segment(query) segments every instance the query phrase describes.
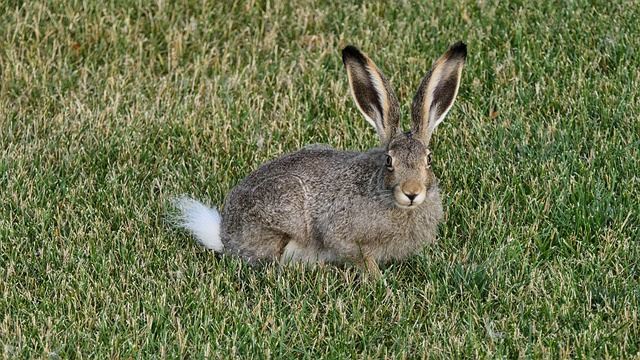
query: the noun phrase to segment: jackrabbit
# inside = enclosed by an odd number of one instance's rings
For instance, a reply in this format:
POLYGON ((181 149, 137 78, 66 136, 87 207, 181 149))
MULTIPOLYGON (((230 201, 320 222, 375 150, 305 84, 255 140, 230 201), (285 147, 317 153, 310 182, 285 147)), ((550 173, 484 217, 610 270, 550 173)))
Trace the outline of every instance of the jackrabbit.
POLYGON ((352 45, 341 51, 352 95, 362 115, 377 131, 382 146, 363 153, 337 150, 327 146, 313 145, 283 156, 261 166, 233 188, 225 199, 223 220, 215 210, 187 197, 176 198, 178 225, 190 231, 202 245, 217 252, 226 252, 240 257, 255 265, 271 261, 313 263, 318 262, 353 263, 375 276, 379 275, 378 263, 406 258, 434 240, 443 211, 436 178, 431 168, 432 157, 428 147, 431 136, 451 108, 456 97, 467 52, 465 43, 458 42, 439 58, 421 83, 413 99, 411 131, 403 133, 399 124, 400 112, 398 101, 388 82, 373 61, 352 45))

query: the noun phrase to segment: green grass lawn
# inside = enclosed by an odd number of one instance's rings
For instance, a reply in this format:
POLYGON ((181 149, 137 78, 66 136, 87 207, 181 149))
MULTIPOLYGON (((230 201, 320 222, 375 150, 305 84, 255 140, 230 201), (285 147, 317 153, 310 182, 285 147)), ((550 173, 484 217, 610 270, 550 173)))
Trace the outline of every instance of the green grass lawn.
POLYGON ((161 1, 35 1, 0 4, 0 354, 6 358, 198 358, 205 357, 306 358, 459 357, 609 358, 640 357, 640 205, 640 56, 640 6, 634 1, 440 1, 349 4, 328 2, 257 1, 237 2, 161 1), (310 143, 328 143, 337 148, 363 150, 377 145, 377 137, 351 101, 339 51, 347 44, 357 45, 379 65, 396 89, 406 120, 412 95, 434 60, 458 39, 467 42, 469 52, 456 105, 432 139, 434 170, 440 180, 446 214, 437 242, 406 262, 387 265, 382 269, 388 285, 363 279, 354 268, 251 268, 237 259, 217 256, 196 246, 186 234, 167 225, 168 199, 182 192, 220 207, 228 190, 260 164, 310 143))

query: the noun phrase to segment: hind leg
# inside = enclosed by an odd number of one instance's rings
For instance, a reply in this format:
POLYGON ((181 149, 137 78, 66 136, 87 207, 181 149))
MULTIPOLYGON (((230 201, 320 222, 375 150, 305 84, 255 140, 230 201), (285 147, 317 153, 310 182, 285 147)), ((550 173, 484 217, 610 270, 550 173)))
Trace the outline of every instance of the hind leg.
POLYGON ((266 263, 275 262, 279 260, 286 244, 289 242, 289 236, 279 231, 258 226, 248 226, 236 231, 229 231, 223 227, 222 240, 226 252, 239 257, 247 261, 254 266, 266 263))

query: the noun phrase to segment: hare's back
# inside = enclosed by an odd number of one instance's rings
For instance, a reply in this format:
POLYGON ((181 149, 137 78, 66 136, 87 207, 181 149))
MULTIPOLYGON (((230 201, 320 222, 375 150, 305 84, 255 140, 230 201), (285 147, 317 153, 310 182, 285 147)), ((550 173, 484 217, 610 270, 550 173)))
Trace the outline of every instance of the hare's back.
POLYGON ((361 153, 337 150, 325 145, 311 145, 273 160, 261 166, 240 182, 237 186, 241 187, 254 189, 257 187, 262 188, 275 179, 281 178, 289 180, 284 182, 293 186, 295 183, 302 182, 306 184, 314 183, 332 175, 343 164, 347 163, 351 159, 359 155, 361 153))

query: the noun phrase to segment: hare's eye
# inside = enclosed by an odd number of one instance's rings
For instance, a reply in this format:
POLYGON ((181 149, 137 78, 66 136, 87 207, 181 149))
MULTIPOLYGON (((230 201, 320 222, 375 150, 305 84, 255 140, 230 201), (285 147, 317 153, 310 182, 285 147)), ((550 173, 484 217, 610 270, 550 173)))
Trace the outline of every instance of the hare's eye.
POLYGON ((432 161, 432 157, 430 153, 427 156, 426 162, 427 160, 427 166, 430 166, 432 161))
POLYGON ((387 155, 386 160, 386 167, 390 170, 394 169, 393 168, 393 161, 391 156, 389 155, 387 155))

